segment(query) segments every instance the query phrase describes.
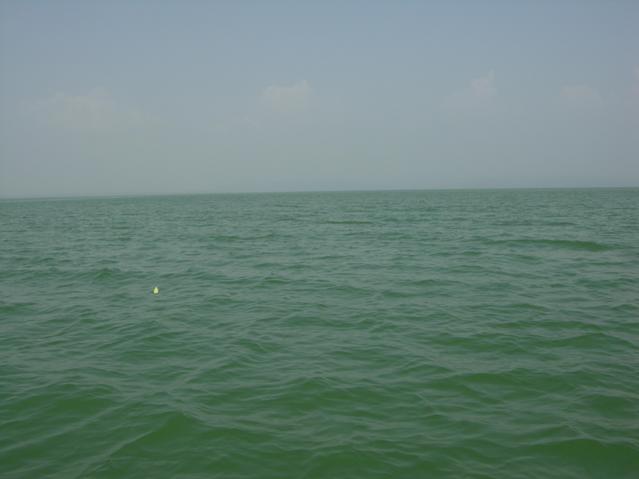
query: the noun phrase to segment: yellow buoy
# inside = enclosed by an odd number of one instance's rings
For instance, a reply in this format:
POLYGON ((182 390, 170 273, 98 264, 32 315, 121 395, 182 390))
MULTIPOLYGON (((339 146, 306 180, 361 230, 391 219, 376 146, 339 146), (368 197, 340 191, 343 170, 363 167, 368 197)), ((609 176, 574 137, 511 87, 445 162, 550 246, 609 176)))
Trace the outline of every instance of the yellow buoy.
POLYGON ((155 293, 156 295, 159 294, 159 288, 156 286, 155 286, 152 291, 154 295, 155 293))

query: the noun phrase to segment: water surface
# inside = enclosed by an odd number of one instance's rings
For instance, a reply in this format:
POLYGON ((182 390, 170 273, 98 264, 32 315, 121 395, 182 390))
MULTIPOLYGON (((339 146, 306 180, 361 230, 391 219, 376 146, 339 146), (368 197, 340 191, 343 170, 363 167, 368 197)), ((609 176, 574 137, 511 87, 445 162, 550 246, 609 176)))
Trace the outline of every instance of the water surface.
POLYGON ((637 477, 639 462, 639 189, 512 190, 254 194, 0 202, 0 473, 1 477, 181 478, 415 478, 438 477, 531 478, 637 477))

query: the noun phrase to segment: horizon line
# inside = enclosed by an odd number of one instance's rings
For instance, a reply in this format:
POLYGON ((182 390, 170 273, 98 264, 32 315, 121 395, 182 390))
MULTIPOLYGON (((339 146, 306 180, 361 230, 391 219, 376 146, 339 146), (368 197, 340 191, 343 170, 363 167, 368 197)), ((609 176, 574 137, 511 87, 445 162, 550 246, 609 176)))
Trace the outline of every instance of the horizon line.
POLYGON ((85 199, 108 199, 162 197, 219 195, 280 194, 325 193, 406 192, 429 191, 471 191, 494 190, 574 190, 597 189, 638 189, 639 185, 628 185, 624 186, 543 186, 515 187, 510 186, 488 187, 453 187, 431 188, 395 188, 331 189, 288 190, 226 191, 175 192, 164 193, 160 192, 138 193, 91 194, 52 195, 32 196, 0 196, 0 201, 33 200, 62 200, 85 199))

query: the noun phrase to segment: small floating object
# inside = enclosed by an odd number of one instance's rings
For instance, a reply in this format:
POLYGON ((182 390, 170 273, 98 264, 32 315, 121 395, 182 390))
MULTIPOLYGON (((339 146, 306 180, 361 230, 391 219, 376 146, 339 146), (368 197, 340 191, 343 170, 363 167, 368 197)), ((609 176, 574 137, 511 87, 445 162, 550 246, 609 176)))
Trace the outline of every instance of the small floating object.
POLYGON ((159 294, 159 288, 156 286, 154 286, 152 292, 155 295, 159 294))

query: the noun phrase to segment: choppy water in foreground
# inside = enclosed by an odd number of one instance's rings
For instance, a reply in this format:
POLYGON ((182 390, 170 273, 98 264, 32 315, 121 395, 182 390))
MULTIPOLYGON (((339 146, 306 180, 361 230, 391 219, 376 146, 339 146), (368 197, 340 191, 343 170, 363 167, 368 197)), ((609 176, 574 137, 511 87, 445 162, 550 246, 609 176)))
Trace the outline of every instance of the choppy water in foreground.
POLYGON ((226 195, 0 202, 0 475, 4 478, 40 477, 151 478, 475 478, 639 478, 639 189, 601 190, 438 191, 226 195))

